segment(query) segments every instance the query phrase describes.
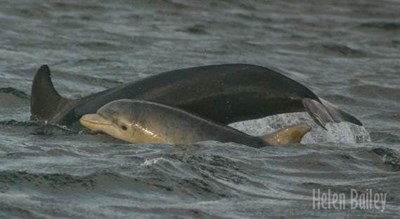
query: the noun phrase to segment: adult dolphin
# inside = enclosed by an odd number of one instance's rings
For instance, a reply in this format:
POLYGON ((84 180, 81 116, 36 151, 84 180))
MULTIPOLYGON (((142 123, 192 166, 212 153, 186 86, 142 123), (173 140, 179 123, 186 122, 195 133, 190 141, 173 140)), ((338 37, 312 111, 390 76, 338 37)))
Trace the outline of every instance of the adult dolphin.
POLYGON ((228 124, 234 122, 258 118, 276 114, 306 111, 322 126, 329 122, 336 122, 347 121, 358 125, 362 125, 358 119, 327 102, 322 100, 305 86, 283 75, 280 71, 260 66, 245 64, 222 64, 196 67, 169 71, 115 87, 78 99, 72 100, 62 97, 55 89, 51 81, 50 70, 47 65, 41 66, 37 72, 33 81, 31 99, 31 118, 45 120, 50 123, 72 126, 85 114, 95 113, 100 107, 114 100, 123 99, 135 99, 151 101, 176 107, 222 124, 228 124), (307 100, 303 105, 303 100, 307 100))

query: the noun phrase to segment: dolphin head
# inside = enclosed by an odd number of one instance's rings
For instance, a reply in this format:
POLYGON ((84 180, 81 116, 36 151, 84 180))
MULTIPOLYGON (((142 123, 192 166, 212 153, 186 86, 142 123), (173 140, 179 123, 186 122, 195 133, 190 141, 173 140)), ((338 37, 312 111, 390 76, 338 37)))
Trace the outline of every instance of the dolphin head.
POLYGON ((99 108, 95 114, 87 114, 81 117, 80 122, 83 126, 93 131, 97 131, 106 133, 116 138, 127 141, 132 142, 137 142, 137 139, 135 139, 137 132, 137 127, 138 117, 137 112, 138 106, 134 101, 122 99, 123 100, 119 100, 113 101, 99 108))

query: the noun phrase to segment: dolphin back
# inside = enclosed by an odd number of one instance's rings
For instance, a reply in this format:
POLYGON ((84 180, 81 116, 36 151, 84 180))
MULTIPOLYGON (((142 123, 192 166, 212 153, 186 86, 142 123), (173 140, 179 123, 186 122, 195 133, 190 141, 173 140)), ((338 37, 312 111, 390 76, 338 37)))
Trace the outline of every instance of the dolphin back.
POLYGON ((279 70, 247 64, 225 64, 221 65, 202 66, 171 71, 151 76, 147 78, 95 93, 79 99, 71 100, 64 98, 55 90, 51 80, 49 67, 43 64, 37 72, 32 85, 31 110, 32 119, 44 120, 54 124, 74 126, 81 116, 94 113, 102 106, 112 101, 120 99, 138 99, 156 102, 182 109, 221 124, 228 124, 234 122, 264 117, 284 113, 307 111, 316 122, 324 127, 327 122, 336 122, 347 121, 358 125, 362 123, 353 116, 339 109, 332 104, 321 99, 307 87, 296 81, 287 77, 279 70))

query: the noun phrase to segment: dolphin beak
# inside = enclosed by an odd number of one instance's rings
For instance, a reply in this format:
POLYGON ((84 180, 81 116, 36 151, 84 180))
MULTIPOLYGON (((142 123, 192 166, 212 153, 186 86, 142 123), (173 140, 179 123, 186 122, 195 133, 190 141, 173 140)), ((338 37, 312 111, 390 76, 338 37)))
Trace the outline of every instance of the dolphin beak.
POLYGON ((79 120, 82 125, 87 128, 94 131, 100 131, 104 129, 104 128, 112 125, 112 123, 108 120, 101 116, 97 114, 87 114, 83 116, 82 116, 80 120, 79 120))

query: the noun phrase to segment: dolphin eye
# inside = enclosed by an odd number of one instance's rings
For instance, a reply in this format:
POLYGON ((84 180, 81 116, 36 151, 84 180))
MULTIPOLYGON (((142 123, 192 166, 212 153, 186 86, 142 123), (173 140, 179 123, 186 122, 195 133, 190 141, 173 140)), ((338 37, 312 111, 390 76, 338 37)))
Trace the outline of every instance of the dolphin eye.
POLYGON ((121 129, 125 131, 128 129, 126 125, 121 125, 121 129))

